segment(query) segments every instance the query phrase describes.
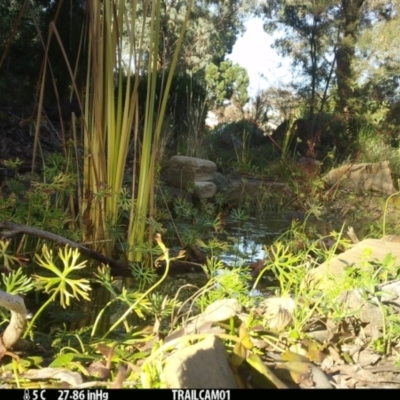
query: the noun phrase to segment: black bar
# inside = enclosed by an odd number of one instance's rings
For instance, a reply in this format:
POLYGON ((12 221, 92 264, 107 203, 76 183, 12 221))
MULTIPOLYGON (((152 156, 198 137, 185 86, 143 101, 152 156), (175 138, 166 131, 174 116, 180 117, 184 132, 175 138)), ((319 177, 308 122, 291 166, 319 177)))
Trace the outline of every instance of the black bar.
MULTIPOLYGON (((266 392, 273 391, 279 389, 176 389, 97 389, 10 389, 1 391, 0 396, 4 398, 3 394, 9 392, 13 393, 12 400, 115 400, 121 400, 121 394, 126 398, 126 393, 134 396, 133 400, 141 400, 139 399, 149 400, 149 395, 154 394, 162 400, 166 399, 171 400, 242 400, 245 395, 244 391, 249 392, 254 392, 255 396, 265 396, 266 392)), ((336 389, 307 390, 307 399, 310 400, 314 398, 320 400, 321 396, 321 392, 331 391, 336 389)), ((395 388, 388 391, 394 390, 400 393, 400 389, 395 388)), ((380 389, 369 389, 369 391, 374 391, 380 389)), ((297 389, 291 389, 291 391, 297 391, 297 389)))
POLYGON ((99 389, 94 389, 11 389, 8 391, 13 392, 13 400, 111 400, 116 399, 120 400, 121 392, 130 392, 138 400, 142 395, 145 400, 149 400, 150 391, 158 397, 170 400, 231 400, 238 399, 243 395, 242 390, 220 389, 113 389, 99 389))

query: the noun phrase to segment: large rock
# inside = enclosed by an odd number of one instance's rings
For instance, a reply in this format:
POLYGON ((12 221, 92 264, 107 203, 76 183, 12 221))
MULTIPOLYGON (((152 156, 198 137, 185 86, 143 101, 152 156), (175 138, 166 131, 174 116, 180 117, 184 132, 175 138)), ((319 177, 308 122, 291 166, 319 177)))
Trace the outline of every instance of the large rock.
POLYGON ((216 164, 208 160, 198 158, 183 156, 174 156, 170 158, 167 181, 169 185, 178 188, 186 190, 190 189, 193 184, 198 196, 202 198, 209 198, 214 196, 217 188, 212 181, 217 168, 216 169, 216 164))
POLYGON ((222 299, 216 301, 208 306, 203 313, 197 316, 189 323, 185 326, 173 332, 165 338, 165 342, 168 342, 177 338, 195 333, 206 332, 216 332, 216 330, 211 327, 212 323, 225 321, 240 314, 242 310, 242 307, 237 299, 222 299))
POLYGON ((228 361, 228 355, 223 344, 217 337, 211 335, 197 344, 179 350, 168 358, 162 376, 163 380, 168 388, 203 389, 231 389, 238 388, 232 370, 228 361))
POLYGON ((309 271, 304 278, 302 284, 304 289, 312 287, 326 288, 336 284, 336 279, 344 273, 345 269, 351 266, 362 269, 372 275, 373 273, 373 262, 384 263, 386 258, 389 253, 398 260, 400 260, 400 247, 395 241, 391 241, 375 239, 366 239, 356 244, 350 249, 326 261, 317 267, 309 271))
POLYGON ((182 156, 174 156, 170 158, 168 174, 168 183, 172 186, 180 188, 182 187, 186 188, 187 186, 195 181, 212 181, 217 168, 215 163, 211 161, 194 157, 182 156))
POLYGON ((196 190, 196 194, 201 198, 211 198, 215 196, 217 190, 217 186, 212 182, 208 181, 194 181, 194 185, 196 190))
POLYGON ((392 180, 390 166, 388 161, 377 163, 368 163, 352 164, 343 166, 330 171, 323 179, 328 185, 336 185, 342 188, 356 190, 356 189, 376 191, 388 194, 393 194, 395 190, 392 180))

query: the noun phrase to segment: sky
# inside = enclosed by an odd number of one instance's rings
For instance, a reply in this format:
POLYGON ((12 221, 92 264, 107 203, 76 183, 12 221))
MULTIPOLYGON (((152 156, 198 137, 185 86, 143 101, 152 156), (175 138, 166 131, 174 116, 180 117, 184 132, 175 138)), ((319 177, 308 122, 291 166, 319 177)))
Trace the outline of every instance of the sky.
POLYGON ((258 91, 280 83, 289 83, 291 78, 289 70, 290 65, 289 61, 281 58, 275 50, 271 48, 274 38, 263 31, 263 23, 261 18, 253 18, 245 23, 246 31, 243 36, 238 38, 233 48, 232 53, 226 57, 246 69, 249 75, 250 81, 249 93, 250 97, 255 97, 258 91))

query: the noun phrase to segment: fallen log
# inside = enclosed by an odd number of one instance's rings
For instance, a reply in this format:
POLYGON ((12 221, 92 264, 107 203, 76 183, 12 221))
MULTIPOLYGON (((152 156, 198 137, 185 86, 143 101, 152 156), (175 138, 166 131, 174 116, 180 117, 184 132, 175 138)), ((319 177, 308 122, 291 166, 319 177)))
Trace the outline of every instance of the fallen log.
POLYGON ((20 296, 11 294, 0 290, 0 306, 5 308, 11 312, 11 317, 8 325, 0 338, 0 359, 4 357, 4 355, 8 355, 18 360, 19 356, 8 350, 23 350, 34 346, 34 344, 21 338, 26 328, 28 312, 27 312, 24 301, 20 296))
MULTIPOLYGON (((0 237, 3 239, 7 239, 19 234, 24 234, 33 236, 50 241, 58 245, 63 246, 67 245, 74 249, 78 249, 80 253, 89 258, 109 266, 112 276, 117 277, 132 277, 130 266, 128 262, 113 259, 93 250, 92 250, 85 246, 63 237, 40 229, 28 226, 9 222, 0 222, 0 237)), ((200 252, 196 252, 195 256, 197 264, 190 261, 172 260, 170 266, 170 274, 178 274, 188 272, 203 272, 202 268, 198 261, 200 257, 203 264, 205 261, 205 256, 199 257, 200 252)), ((161 268, 156 268, 156 272, 162 275, 166 264, 161 264, 161 268)))

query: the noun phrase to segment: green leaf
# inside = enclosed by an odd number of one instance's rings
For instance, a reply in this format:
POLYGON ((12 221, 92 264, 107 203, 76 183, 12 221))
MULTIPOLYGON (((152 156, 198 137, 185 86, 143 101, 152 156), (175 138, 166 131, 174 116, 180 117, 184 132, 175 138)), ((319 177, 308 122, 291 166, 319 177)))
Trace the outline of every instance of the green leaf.
POLYGON ((68 364, 72 362, 76 356, 76 354, 74 353, 66 353, 57 357, 49 366, 49 368, 59 368, 63 367, 68 366, 68 364))

